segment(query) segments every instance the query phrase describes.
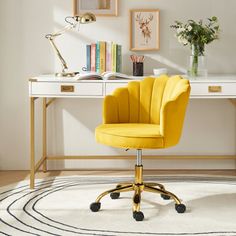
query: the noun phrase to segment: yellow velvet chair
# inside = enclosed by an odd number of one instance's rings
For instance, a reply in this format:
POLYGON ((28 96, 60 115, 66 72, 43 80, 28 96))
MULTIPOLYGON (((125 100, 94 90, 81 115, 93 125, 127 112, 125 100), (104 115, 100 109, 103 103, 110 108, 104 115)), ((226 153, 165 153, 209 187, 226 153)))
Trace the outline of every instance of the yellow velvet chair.
POLYGON ((144 215, 140 210, 141 192, 146 191, 161 194, 162 199, 173 199, 175 202, 175 208, 178 213, 184 213, 186 208, 181 202, 177 196, 166 190, 162 184, 156 183, 143 183, 142 149, 158 149, 167 148, 176 145, 179 141, 184 121, 185 113, 189 98, 190 90, 189 81, 178 76, 169 77, 165 75, 156 78, 146 78, 142 81, 133 81, 129 82, 127 87, 119 88, 114 91, 112 95, 106 96, 104 100, 103 113, 103 124, 97 127, 95 133, 97 142, 110 146, 127 149, 137 149, 137 156, 135 168, 135 178, 134 183, 120 183, 113 189, 107 191, 99 195, 96 200, 90 206, 91 211, 98 212, 101 206, 100 200, 108 193, 113 200, 119 198, 120 192, 134 191, 133 202, 133 218, 137 221, 143 221, 144 215))

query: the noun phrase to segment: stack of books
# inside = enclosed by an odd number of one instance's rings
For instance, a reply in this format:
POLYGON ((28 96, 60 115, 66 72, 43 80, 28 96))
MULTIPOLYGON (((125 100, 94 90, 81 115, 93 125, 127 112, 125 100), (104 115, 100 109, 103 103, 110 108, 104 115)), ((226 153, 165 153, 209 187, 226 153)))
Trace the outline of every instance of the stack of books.
POLYGON ((98 73, 102 73, 106 71, 119 72, 121 72, 122 62, 122 46, 112 42, 110 42, 100 41, 96 43, 92 43, 91 45, 86 45, 86 65, 87 71, 97 72, 98 73))

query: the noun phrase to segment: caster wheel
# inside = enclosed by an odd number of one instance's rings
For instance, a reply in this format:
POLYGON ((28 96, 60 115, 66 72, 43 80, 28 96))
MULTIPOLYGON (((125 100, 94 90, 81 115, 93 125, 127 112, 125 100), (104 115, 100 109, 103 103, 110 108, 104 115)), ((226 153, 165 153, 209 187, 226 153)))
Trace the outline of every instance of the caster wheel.
POLYGON ((99 211, 100 207, 101 207, 101 203, 99 202, 94 202, 90 204, 90 209, 92 212, 96 212, 99 211))
POLYGON ((110 194, 111 199, 118 199, 120 195, 120 193, 118 192, 114 192, 110 194))
POLYGON ((171 197, 165 194, 161 194, 161 197, 165 200, 169 200, 170 198, 171 197))
POLYGON ((178 213, 184 213, 186 210, 186 206, 183 204, 175 204, 175 208, 178 213))
POLYGON ((144 214, 140 211, 134 211, 133 214, 133 218, 137 221, 143 221, 144 218, 144 214))

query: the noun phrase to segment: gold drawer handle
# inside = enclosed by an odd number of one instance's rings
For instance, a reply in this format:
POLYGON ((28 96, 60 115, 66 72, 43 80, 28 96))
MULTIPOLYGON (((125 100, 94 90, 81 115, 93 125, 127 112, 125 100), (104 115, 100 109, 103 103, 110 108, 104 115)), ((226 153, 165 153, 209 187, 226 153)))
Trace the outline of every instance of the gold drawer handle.
POLYGON ((61 85, 61 92, 74 92, 74 86, 68 85, 61 85))
POLYGON ((208 92, 214 92, 212 93, 218 92, 222 92, 222 87, 220 86, 208 86, 208 92))

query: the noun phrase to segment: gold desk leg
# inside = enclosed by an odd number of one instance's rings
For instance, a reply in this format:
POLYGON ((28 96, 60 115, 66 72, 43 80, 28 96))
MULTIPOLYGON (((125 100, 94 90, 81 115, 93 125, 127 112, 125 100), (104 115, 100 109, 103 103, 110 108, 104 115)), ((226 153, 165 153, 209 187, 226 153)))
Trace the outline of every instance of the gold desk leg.
POLYGON ((43 147, 43 156, 44 160, 43 165, 43 172, 46 172, 47 170, 47 98, 43 98, 43 141, 42 139, 43 147))
POLYGON ((34 103, 35 99, 36 98, 32 97, 30 99, 30 163, 30 188, 33 189, 34 189, 35 183, 35 136, 34 138, 35 132, 35 122, 34 117, 35 119, 34 103))

